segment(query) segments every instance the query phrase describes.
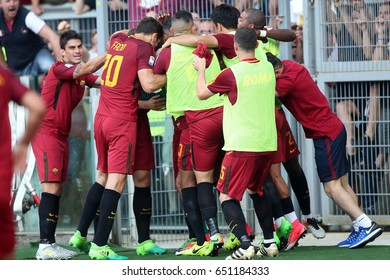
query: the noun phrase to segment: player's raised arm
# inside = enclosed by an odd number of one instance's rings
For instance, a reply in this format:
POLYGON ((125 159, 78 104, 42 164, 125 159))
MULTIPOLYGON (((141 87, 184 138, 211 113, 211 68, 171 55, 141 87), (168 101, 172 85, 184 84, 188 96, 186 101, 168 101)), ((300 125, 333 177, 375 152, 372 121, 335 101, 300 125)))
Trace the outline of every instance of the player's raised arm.
POLYGON ((265 32, 265 36, 263 37, 267 37, 283 42, 291 42, 295 40, 296 38, 296 34, 292 31, 288 29, 270 29, 266 30, 261 30, 265 32))
POLYGON ((73 74, 73 78, 76 79, 82 76, 89 74, 91 74, 99 70, 104 64, 106 60, 106 52, 94 58, 87 61, 86 63, 82 62, 77 66, 73 74))
POLYGON ((169 47, 172 43, 175 43, 181 45, 196 47, 199 43, 206 44, 210 48, 214 48, 218 47, 218 42, 216 38, 212 35, 201 35, 189 34, 186 34, 182 35, 168 38, 161 48, 165 48, 169 47))

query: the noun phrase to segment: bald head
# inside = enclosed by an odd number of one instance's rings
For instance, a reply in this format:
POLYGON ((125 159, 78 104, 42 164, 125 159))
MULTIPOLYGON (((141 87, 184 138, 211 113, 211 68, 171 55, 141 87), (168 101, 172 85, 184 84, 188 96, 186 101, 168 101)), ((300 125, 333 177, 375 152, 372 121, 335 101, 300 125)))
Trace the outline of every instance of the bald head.
POLYGON ((194 24, 193 18, 191 13, 187 11, 183 10, 181 10, 175 14, 172 19, 172 26, 173 32, 175 36, 183 34, 188 34, 192 33, 192 31, 194 24))
POLYGON ((265 26, 266 22, 265 16, 263 12, 259 9, 251 8, 249 8, 244 11, 244 12, 246 15, 248 24, 253 24, 253 28, 256 30, 261 30, 265 26))

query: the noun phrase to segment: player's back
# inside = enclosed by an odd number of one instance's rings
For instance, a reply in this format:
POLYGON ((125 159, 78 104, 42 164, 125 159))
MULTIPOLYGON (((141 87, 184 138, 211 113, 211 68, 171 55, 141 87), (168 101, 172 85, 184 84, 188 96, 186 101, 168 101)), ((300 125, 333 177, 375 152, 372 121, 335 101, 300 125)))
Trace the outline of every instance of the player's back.
POLYGON ((343 127, 339 118, 333 113, 325 96, 320 90, 312 78, 309 72, 304 66, 292 61, 287 60, 283 60, 284 69, 282 75, 278 77, 276 89, 281 97, 281 100, 286 107, 303 127, 307 138, 320 138, 326 136, 335 139, 343 127))
MULTIPOLYGON (((236 54, 234 47, 234 38, 235 32, 231 32, 229 33, 222 33, 214 35, 213 36, 217 39, 218 43, 218 47, 214 50, 217 52, 221 53, 223 61, 226 67, 229 67, 239 62, 239 60, 236 54)), ((259 40, 258 45, 255 50, 255 57, 259 60, 267 60, 265 52, 266 47, 263 43, 263 42, 259 40)))
POLYGON ((101 77, 102 77, 101 94, 99 105, 97 113, 117 118, 128 120, 136 120, 136 111, 138 108, 138 101, 141 90, 141 85, 137 75, 138 70, 150 67, 148 64, 150 58, 154 57, 154 51, 152 45, 136 38, 122 33, 120 33, 111 37, 110 46, 106 58, 101 77))

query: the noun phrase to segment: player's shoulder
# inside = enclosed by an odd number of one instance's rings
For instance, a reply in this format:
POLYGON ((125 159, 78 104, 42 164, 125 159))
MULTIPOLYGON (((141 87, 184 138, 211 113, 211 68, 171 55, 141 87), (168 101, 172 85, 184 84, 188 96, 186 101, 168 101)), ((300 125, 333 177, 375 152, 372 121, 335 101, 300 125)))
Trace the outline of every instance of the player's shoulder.
POLYGON ((114 47, 120 48, 119 45, 117 44, 123 44, 123 45, 131 43, 132 44, 137 44, 139 40, 132 36, 130 36, 123 32, 117 32, 113 34, 110 39, 110 45, 118 45, 114 47))
POLYGON ((153 45, 149 43, 139 39, 135 40, 134 41, 134 42, 138 51, 144 53, 153 53, 154 56, 155 52, 153 45))
POLYGON ((60 68, 69 68, 73 66, 73 64, 67 63, 66 63, 62 60, 58 60, 60 61, 55 61, 55 63, 51 65, 53 66, 50 68, 55 68, 53 69, 60 68))
POLYGON ((292 60, 282 60, 282 63, 284 67, 289 69, 292 70, 297 70, 301 71, 307 69, 304 66, 292 60))
POLYGON ((208 35, 211 36, 215 37, 217 40, 224 39, 229 39, 234 38, 234 34, 230 33, 219 33, 218 34, 208 35))
POLYGON ((168 55, 171 54, 171 48, 165 48, 161 50, 158 56, 158 57, 162 56, 163 57, 168 55))

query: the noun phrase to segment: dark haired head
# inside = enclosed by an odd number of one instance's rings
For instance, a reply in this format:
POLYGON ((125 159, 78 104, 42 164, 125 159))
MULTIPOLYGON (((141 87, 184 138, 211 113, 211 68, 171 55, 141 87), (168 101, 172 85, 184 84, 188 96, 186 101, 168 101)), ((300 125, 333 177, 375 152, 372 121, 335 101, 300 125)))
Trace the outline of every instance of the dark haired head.
POLYGON ((169 31, 172 26, 172 17, 169 17, 163 21, 163 24, 162 22, 164 32, 169 32, 169 31))
POLYGON ((258 42, 257 40, 257 36, 256 32, 252 29, 248 27, 241 27, 237 29, 237 30, 234 37, 235 42, 238 46, 241 49, 248 52, 250 51, 254 51, 254 50, 257 46, 258 42))
POLYGON ((150 35, 156 33, 157 35, 157 39, 160 40, 163 36, 163 28, 160 22, 156 19, 152 17, 144 17, 139 23, 136 29, 136 33, 141 33, 146 35, 150 35))
POLYGON ((155 48, 156 52, 159 48, 161 48, 163 44, 169 37, 173 36, 172 31, 171 33, 172 21, 172 17, 170 16, 168 17, 166 17, 162 22, 163 30, 164 34, 162 39, 159 43, 155 48))
POLYGON ((266 53, 267 59, 272 65, 273 65, 274 69, 278 69, 282 67, 283 66, 281 60, 277 57, 271 53, 269 52, 266 53))
POLYGON ((60 39, 60 45, 61 49, 65 49, 66 45, 70 40, 74 39, 82 41, 81 35, 75 31, 73 30, 68 30, 70 31, 65 31, 65 32, 61 34, 60 39))
POLYGON ((133 28, 129 30, 127 34, 129 36, 134 35, 136 33, 136 29, 134 28, 133 28))
POLYGON ((240 17, 240 13, 238 9, 232 6, 225 4, 221 4, 214 8, 211 15, 210 19, 212 20, 215 25, 219 23, 220 24, 224 27, 228 29, 237 29, 238 19, 240 17))

